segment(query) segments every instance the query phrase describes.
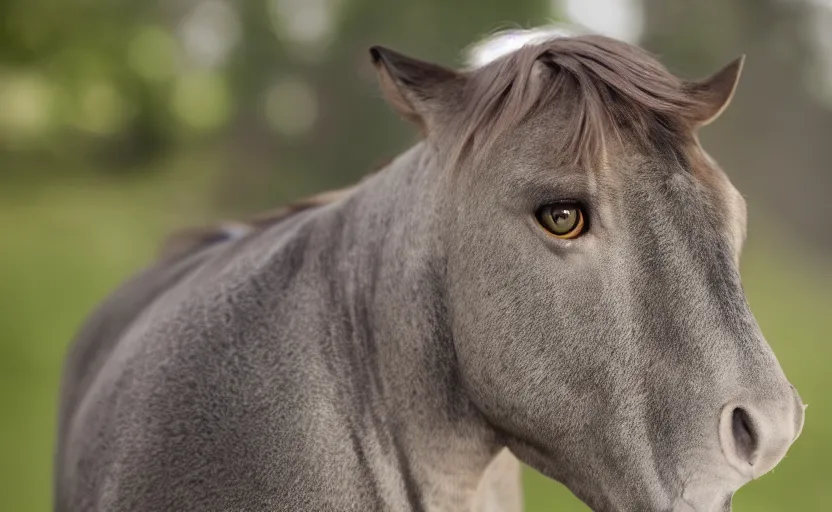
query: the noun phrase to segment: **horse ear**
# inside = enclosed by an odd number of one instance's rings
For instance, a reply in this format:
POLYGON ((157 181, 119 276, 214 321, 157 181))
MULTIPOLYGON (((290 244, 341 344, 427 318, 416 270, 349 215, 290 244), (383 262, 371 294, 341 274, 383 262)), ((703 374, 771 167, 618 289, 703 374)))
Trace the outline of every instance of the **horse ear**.
POLYGON ((699 107, 693 116, 693 122, 698 126, 706 126, 718 118, 730 103, 737 87, 744 63, 745 55, 742 55, 710 77, 700 81, 689 83, 687 86, 691 95, 697 100, 699 107))
POLYGON ((377 70, 381 89, 388 103, 403 117, 419 125, 427 133, 442 112, 452 107, 453 98, 460 87, 461 77, 457 72, 438 65, 418 60, 380 46, 375 46, 370 49, 372 61, 377 70))

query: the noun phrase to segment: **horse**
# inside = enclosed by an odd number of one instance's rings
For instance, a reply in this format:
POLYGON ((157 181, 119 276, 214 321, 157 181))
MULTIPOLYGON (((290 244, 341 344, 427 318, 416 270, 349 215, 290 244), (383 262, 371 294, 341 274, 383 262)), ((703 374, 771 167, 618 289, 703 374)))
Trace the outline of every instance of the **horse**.
POLYGON ((725 511, 737 489, 773 469, 803 429, 804 407, 758 327, 743 293, 738 264, 747 229, 745 200, 699 142, 698 131, 716 119, 732 100, 743 65, 743 56, 707 78, 687 81, 672 74, 644 49, 599 35, 562 36, 545 30, 499 34, 478 48, 492 56, 456 69, 430 63, 378 46, 369 49, 382 93, 395 112, 421 129, 422 138, 388 165, 347 190, 329 193, 254 219, 176 235, 157 260, 113 292, 86 320, 67 354, 62 377, 55 474, 56 511, 516 511, 522 508, 520 462, 563 484, 594 511, 725 511))

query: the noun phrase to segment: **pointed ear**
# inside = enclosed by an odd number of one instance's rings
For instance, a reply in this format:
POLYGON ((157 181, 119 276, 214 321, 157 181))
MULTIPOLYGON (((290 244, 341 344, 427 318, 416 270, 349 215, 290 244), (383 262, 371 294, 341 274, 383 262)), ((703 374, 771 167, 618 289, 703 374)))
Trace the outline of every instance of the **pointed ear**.
POLYGON ((461 91, 463 80, 461 75, 454 71, 438 65, 411 58, 384 47, 375 46, 370 49, 372 61, 377 70, 381 89, 388 103, 403 117, 417 124, 427 133, 437 122, 442 113, 452 108, 454 99, 461 91))
POLYGON ((694 125, 699 126, 705 126, 718 118, 730 103, 737 87, 744 63, 745 57, 744 54, 727 65, 715 74, 701 81, 688 83, 687 87, 691 95, 698 100, 700 107, 693 117, 694 125))

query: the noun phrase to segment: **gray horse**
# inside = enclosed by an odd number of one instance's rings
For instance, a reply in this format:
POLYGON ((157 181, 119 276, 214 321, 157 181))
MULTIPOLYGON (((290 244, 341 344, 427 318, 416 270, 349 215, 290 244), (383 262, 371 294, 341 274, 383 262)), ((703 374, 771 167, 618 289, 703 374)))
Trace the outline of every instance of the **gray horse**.
POLYGON ((742 58, 702 82, 679 80, 639 48, 599 36, 543 37, 539 33, 479 66, 454 71, 375 46, 371 51, 385 97, 399 114, 421 126, 425 139, 354 188, 312 199, 232 229, 209 229, 179 237, 157 262, 121 287, 87 320, 67 357, 62 386, 55 490, 57 511, 507 511, 521 508, 518 459, 563 484, 596 511, 729 511, 734 491, 777 465, 802 428, 805 409, 762 335, 745 300, 737 267, 746 223, 744 200, 698 143, 697 130, 718 117, 734 93, 742 58))

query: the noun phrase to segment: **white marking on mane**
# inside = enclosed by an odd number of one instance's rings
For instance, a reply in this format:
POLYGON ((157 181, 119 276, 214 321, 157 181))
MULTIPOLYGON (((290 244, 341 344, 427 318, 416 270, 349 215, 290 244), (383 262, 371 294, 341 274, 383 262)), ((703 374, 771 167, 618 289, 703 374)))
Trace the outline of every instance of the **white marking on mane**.
POLYGON ((482 67, 504 56, 514 52, 527 45, 538 45, 557 38, 570 37, 587 33, 587 31, 575 25, 568 25, 554 24, 525 30, 508 30, 499 32, 473 45, 467 53, 466 62, 470 68, 477 68, 482 67))

